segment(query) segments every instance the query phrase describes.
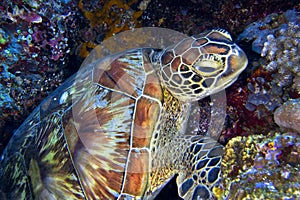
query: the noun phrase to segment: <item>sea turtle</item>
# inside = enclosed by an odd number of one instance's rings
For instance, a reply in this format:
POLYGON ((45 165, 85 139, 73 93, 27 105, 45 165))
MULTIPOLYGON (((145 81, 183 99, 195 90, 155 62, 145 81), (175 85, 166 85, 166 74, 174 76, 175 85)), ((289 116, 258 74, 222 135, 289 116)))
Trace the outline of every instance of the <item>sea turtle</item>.
POLYGON ((247 56, 233 41, 229 33, 221 29, 215 29, 196 36, 187 38, 175 45, 162 50, 151 48, 138 48, 118 53, 90 63, 63 84, 40 104, 14 134, 0 158, 1 199, 153 199, 168 181, 175 175, 178 187, 178 195, 184 199, 205 199, 212 198, 212 189, 220 177, 220 166, 222 154, 222 146, 209 136, 193 135, 184 131, 189 114, 189 102, 198 100, 224 89, 232 83, 247 65, 247 56))

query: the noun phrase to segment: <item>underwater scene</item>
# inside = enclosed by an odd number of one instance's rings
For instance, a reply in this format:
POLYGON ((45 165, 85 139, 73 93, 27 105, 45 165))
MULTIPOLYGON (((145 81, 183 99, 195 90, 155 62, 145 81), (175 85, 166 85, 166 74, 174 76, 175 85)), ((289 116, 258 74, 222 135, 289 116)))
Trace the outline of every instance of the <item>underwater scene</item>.
POLYGON ((185 1, 171 0, 47 0, 5 0, 0 5, 0 199, 137 199, 173 200, 204 199, 232 200, 273 199, 295 200, 300 199, 300 1, 266 0, 239 1, 235 0, 189 0, 185 1))

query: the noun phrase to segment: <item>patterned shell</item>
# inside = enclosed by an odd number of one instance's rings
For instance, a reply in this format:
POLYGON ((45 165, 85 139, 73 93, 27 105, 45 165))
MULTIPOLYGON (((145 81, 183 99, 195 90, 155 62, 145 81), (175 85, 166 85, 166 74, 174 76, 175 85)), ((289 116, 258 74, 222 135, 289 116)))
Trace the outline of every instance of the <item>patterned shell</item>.
POLYGON ((207 136, 190 135, 184 132, 189 110, 189 102, 201 99, 230 85, 247 65, 247 59, 243 51, 233 43, 229 34, 222 30, 218 29, 185 39, 174 46, 162 50, 143 48, 130 50, 97 60, 82 69, 75 75, 69 79, 39 105, 15 133, 0 159, 0 199, 152 199, 173 176, 177 173, 178 194, 185 199, 212 198, 212 187, 219 181, 222 147, 213 139, 207 136))

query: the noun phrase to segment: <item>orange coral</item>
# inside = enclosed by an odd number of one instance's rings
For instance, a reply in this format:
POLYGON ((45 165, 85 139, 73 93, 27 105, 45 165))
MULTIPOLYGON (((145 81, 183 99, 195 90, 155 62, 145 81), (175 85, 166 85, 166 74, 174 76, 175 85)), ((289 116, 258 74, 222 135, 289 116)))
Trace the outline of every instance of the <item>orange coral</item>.
MULTIPOLYGON (((106 37, 109 37, 116 33, 130 29, 130 27, 128 23, 122 23, 122 17, 125 13, 131 9, 131 5, 138 2, 137 0, 130 0, 126 3, 123 2, 125 1, 120 0, 104 1, 104 3, 103 7, 91 12, 86 10, 85 10, 83 5, 82 0, 80 0, 79 5, 80 10, 81 10, 86 18, 90 21, 90 25, 93 27, 106 23, 110 28, 108 32, 106 33, 106 37), (114 12, 112 9, 113 7, 117 8, 119 12, 114 12)), ((133 11, 131 18, 133 24, 134 23, 135 28, 136 27, 140 27, 140 23, 137 19, 142 15, 143 11, 133 11)))
MULTIPOLYGON (((105 0, 102 8, 97 8, 93 11, 89 11, 85 9, 83 4, 83 0, 80 0, 78 5, 83 14, 90 22, 91 27, 103 26, 103 25, 108 27, 108 29, 105 33, 105 38, 109 38, 114 34, 127 30, 133 27, 140 27, 141 23, 137 19, 142 15, 143 11, 139 10, 134 10, 129 6, 131 6, 139 1, 135 0, 130 0, 125 3, 121 0, 111 0, 113 1, 105 0)), ((85 57, 89 54, 89 48, 93 48, 97 45, 90 41, 82 44, 80 51, 80 56, 85 57)))
POLYGON ((85 42, 83 43, 82 43, 79 54, 80 56, 85 58, 86 57, 89 55, 91 49, 95 48, 95 47, 98 45, 91 42, 85 42))

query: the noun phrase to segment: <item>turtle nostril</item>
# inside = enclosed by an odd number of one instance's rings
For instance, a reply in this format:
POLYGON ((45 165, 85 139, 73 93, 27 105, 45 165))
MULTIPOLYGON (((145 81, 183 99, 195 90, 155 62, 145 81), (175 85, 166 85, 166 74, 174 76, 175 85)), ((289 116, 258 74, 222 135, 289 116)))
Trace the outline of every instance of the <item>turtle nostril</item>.
POLYGON ((241 51, 241 50, 238 46, 234 45, 233 47, 232 45, 232 54, 239 56, 241 51))

